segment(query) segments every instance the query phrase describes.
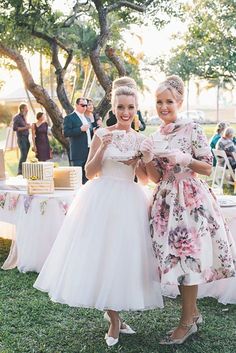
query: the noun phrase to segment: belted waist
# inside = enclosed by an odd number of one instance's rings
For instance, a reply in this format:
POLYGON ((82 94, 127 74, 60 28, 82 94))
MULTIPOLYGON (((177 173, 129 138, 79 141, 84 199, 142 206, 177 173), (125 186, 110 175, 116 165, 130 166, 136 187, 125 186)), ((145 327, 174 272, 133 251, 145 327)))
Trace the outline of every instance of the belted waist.
POLYGON ((171 172, 163 174, 162 179, 163 181, 172 180, 176 180, 178 181, 190 178, 196 178, 197 174, 198 173, 192 172, 186 172, 174 173, 172 170, 171 172))

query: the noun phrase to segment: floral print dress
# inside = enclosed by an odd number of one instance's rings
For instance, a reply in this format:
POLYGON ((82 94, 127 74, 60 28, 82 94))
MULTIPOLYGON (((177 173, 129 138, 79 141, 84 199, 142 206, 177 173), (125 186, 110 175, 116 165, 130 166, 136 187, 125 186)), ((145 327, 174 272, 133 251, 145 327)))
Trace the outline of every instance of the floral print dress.
MULTIPOLYGON (((207 183, 197 178, 196 174, 189 168, 170 164, 167 157, 155 157, 156 167, 162 172, 162 178, 154 191, 151 212, 151 233, 154 251, 162 284, 169 285, 195 285, 225 278, 236 276, 235 266, 236 250, 232 237, 225 223, 219 206, 207 183)), ((188 152, 197 160, 212 164, 212 154, 206 138, 200 126, 190 121, 177 119, 176 122, 161 127, 159 131, 155 133, 153 137, 168 141, 168 149, 179 149, 183 152, 188 152)))

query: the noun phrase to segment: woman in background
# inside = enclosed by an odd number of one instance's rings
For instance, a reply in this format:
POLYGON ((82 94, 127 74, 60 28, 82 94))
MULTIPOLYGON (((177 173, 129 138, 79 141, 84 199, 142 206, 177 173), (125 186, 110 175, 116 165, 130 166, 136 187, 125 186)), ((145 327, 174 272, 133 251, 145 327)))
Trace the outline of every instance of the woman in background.
POLYGON ((101 117, 98 116, 98 118, 94 112, 94 105, 92 99, 87 98, 87 106, 86 110, 84 114, 87 119, 89 122, 90 126, 91 136, 93 137, 95 130, 102 126, 102 121, 101 117))
MULTIPOLYGON (((215 135, 213 135, 210 141, 210 146, 212 150, 216 148, 216 145, 219 139, 221 138, 224 131, 227 125, 225 122, 221 122, 217 124, 216 132, 215 135)), ((216 159, 213 153, 213 166, 217 165, 216 164, 216 159)))
POLYGON ((35 153, 35 154, 39 161, 46 161, 50 159, 51 157, 51 151, 48 136, 48 124, 46 120, 45 116, 43 112, 38 112, 36 116, 37 122, 33 124, 32 125, 32 134, 33 148, 32 148, 35 153))
MULTIPOLYGON (((234 133, 234 129, 230 127, 227 127, 224 132, 222 137, 218 140, 216 147, 217 150, 221 150, 225 151, 226 155, 227 155, 229 162, 232 168, 235 169, 236 167, 236 146, 233 141, 234 133)), ((221 165, 221 160, 219 156, 218 158, 221 165)), ((224 165, 224 161, 222 158, 222 165, 224 165)))

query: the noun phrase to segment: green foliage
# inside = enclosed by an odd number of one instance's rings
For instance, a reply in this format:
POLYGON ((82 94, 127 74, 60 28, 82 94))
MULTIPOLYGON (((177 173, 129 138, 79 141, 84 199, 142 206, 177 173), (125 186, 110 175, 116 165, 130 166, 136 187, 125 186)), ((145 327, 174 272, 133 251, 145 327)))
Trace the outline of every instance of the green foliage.
POLYGON ((57 141, 54 137, 51 137, 50 140, 50 146, 52 150, 53 155, 57 155, 61 156, 64 152, 65 154, 65 150, 61 143, 57 141))
POLYGON ((236 77, 235 25, 236 7, 236 2, 229 0, 217 0, 213 2, 209 0, 196 0, 192 6, 185 7, 186 20, 188 29, 184 35, 180 38, 182 43, 173 50, 171 58, 159 63, 164 68, 167 73, 176 73, 180 75, 185 79, 189 79, 192 76, 209 79, 214 79, 218 82, 228 82, 236 77))

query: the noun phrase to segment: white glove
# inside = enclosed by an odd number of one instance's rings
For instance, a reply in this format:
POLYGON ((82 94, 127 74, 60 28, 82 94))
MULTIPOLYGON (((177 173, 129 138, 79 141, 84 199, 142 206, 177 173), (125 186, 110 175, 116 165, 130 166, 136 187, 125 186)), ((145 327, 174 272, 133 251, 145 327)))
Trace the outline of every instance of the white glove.
POLYGON ((140 150, 142 153, 142 159, 144 163, 148 163, 153 160, 154 155, 153 151, 154 147, 153 142, 151 139, 146 139, 141 143, 140 150))
POLYGON ((170 163, 174 165, 179 164, 179 165, 184 167, 188 166, 191 162, 192 161, 192 157, 191 154, 187 153, 183 153, 181 150, 177 149, 176 149, 172 151, 171 155, 167 157, 170 163))

